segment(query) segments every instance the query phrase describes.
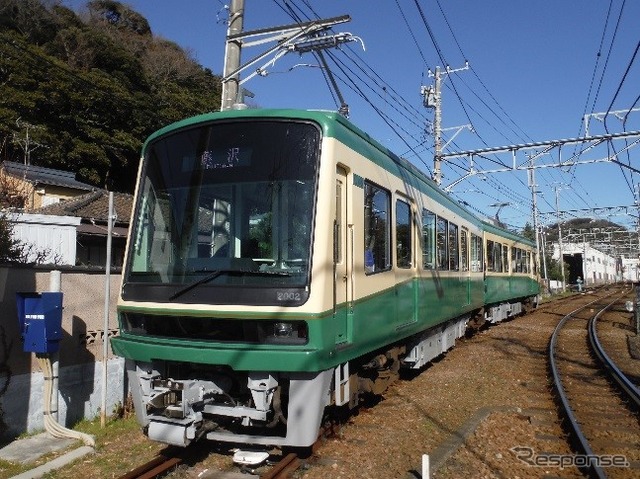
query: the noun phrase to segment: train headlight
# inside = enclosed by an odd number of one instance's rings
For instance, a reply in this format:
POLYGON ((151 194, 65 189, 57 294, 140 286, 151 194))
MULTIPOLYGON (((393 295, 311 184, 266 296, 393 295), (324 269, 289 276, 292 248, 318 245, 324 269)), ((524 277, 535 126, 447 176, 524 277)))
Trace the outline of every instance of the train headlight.
POLYGON ((289 338, 293 336, 293 325, 290 323, 282 322, 278 322, 274 324, 274 337, 284 338, 289 337, 289 338))
POLYGON ((272 323, 266 328, 267 332, 265 339, 265 343, 280 344, 306 344, 308 339, 308 332, 306 322, 302 321, 277 321, 272 323))

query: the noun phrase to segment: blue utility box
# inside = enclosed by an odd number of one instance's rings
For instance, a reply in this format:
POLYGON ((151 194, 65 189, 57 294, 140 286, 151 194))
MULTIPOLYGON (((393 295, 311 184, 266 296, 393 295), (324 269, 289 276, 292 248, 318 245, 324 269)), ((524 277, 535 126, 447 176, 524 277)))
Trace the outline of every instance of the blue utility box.
POLYGON ((18 316, 24 352, 47 353, 53 353, 58 351, 59 343, 62 338, 62 304, 63 294, 59 292, 45 292, 41 293, 16 293, 18 316))

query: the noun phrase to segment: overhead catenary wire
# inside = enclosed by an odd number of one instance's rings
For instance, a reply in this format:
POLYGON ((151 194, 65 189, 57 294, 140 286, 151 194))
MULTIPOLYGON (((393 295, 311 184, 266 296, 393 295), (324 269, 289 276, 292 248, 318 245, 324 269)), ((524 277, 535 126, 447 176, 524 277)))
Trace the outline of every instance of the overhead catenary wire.
MULTIPOLYGON (((421 111, 416 111, 414 102, 406 95, 401 95, 355 50, 349 44, 328 55, 338 81, 346 85, 349 92, 355 92, 384 122, 408 148, 402 155, 428 167, 425 156, 434 154, 427 143, 426 135, 430 124, 429 118, 421 111)), ((444 87, 452 91, 463 109, 464 114, 476 130, 478 138, 484 145, 488 144, 483 133, 488 127, 492 132, 505 137, 517 137, 530 142, 531 137, 504 108, 482 78, 476 64, 470 67, 474 80, 479 87, 472 85, 464 75, 455 75, 444 87)), ((413 41, 420 60, 428 67, 429 60, 424 41, 420 40, 411 23, 424 24, 427 38, 432 39, 437 58, 446 66, 447 53, 443 47, 454 44, 462 56, 466 57, 461 43, 457 37, 453 25, 446 16, 445 3, 435 0, 454 42, 444 43, 429 23, 434 21, 431 12, 427 22, 420 3, 404 4, 396 0, 395 5, 409 41, 413 41), (408 5, 415 6, 421 15, 407 15, 408 5)), ((570 183, 574 193, 566 193, 566 204, 589 206, 589 196, 575 167, 563 169, 555 168, 541 168, 538 182, 541 186, 557 182, 570 183)), ((531 187, 521 175, 513 174, 512 179, 500 178, 488 182, 498 195, 528 205, 532 198, 527 194, 531 187)), ((297 1, 274 0, 287 14, 300 21, 305 18, 320 18, 309 0, 297 1)), ((464 167, 459 163, 447 160, 446 165, 452 169, 448 173, 464 172, 464 167)), ((552 209, 545 196, 541 195, 540 205, 552 209)), ((448 143, 450 151, 458 147, 452 138, 448 143)), ((466 181, 477 182, 479 176, 471 174, 466 181)), ((482 159, 482 161, 502 161, 498 158, 482 159)))
MULTIPOLYGON (((609 133, 607 122, 608 115, 611 111, 616 100, 628 76, 632 66, 635 61, 640 49, 640 40, 636 46, 631 58, 620 81, 607 110, 604 117, 604 123, 605 131, 609 133)), ((632 183, 632 179, 627 177, 623 168, 622 165, 619 165, 626 183, 632 195, 635 196, 635 192, 632 183)), ((614 151, 614 155, 617 156, 615 149, 609 141, 607 144, 607 148, 611 147, 614 151)))
MULTIPOLYGON (((471 70, 478 81, 491 98, 496 104, 501 112, 508 118, 510 122, 524 134, 524 137, 518 133, 485 101, 476 93, 474 89, 470 87, 464 79, 460 77, 461 81, 469 90, 497 119, 514 133, 518 137, 525 140, 531 139, 516 123, 495 98, 491 93, 484 82, 480 78, 476 70, 471 66, 471 70)), ((463 58, 468 58, 462 49, 462 47, 439 1, 435 0, 438 6, 444 20, 452 36, 457 47, 463 58)), ((503 133, 494 126, 479 113, 472 108, 472 110, 496 132, 508 139, 503 133)), ((524 197, 509 189, 512 193, 512 197, 519 197, 519 202, 531 202, 528 198, 523 200, 524 197)), ((522 179, 518 178, 518 181, 526 187, 522 179)), ((497 162, 505 166, 504 163, 497 162)))
MULTIPOLYGON (((351 61, 352 67, 340 60, 328 50, 327 55, 343 74, 333 73, 338 78, 371 107, 382 120, 397 136, 420 160, 429 172, 430 168, 415 150, 417 146, 409 143, 408 139, 417 137, 398 122, 387 115, 375 104, 360 85, 368 89, 388 106, 396 111, 402 119, 406 121, 415 128, 422 130, 426 117, 420 122, 415 120, 418 110, 412 109, 411 105, 377 74, 370 66, 351 51, 350 54, 344 54, 351 61), (392 102, 385 99, 385 95, 389 95, 396 101, 392 102), (354 68, 358 69, 357 73, 354 68)), ((275 4, 291 17, 295 22, 301 22, 304 17, 310 18, 310 16, 304 13, 297 4, 291 5, 285 0, 283 5, 278 0, 274 0, 275 4), (298 11, 294 12, 294 6, 298 11)), ((319 17, 314 13, 315 18, 319 17)))
MULTIPOLYGON (((462 78, 462 82, 483 105, 502 123, 509 128, 518 136, 522 137, 513 130, 509 126, 495 110, 489 106, 487 102, 482 99, 462 78)), ((468 58, 463 51, 461 46, 451 26, 441 5, 437 2, 440 11, 458 49, 464 58, 468 58)), ((485 84, 481 80, 475 69, 471 69, 474 75, 498 106, 514 125, 517 127, 517 125, 495 98, 489 91, 485 84)), ((475 114, 495 131, 506 138, 508 138, 481 114, 469 105, 469 107, 475 114)), ((431 36, 431 30, 417 1, 416 4, 423 20, 431 36)), ((464 109, 464 101, 453 85, 454 91, 464 109)), ((488 143, 480 136, 476 130, 476 134, 485 145, 488 143)), ((437 49, 442 62, 446 63, 438 48, 437 49)), ((522 179, 518 178, 519 182, 526 187, 522 179)), ((465 113, 468 119, 469 117, 465 108, 465 113)), ((525 138, 530 138, 526 133, 525 138)), ((521 131, 525 132, 520 128, 521 131)))

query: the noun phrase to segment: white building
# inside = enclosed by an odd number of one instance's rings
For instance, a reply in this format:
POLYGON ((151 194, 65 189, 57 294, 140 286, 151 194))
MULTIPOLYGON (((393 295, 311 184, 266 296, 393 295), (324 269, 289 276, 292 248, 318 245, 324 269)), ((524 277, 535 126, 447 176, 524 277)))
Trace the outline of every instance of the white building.
MULTIPOLYGON (((569 267, 569 271, 565 271, 567 284, 576 284, 578 277, 582 279, 586 285, 611 283, 622 280, 622 261, 600 251, 590 246, 590 243, 563 243, 562 252, 564 261, 569 267)), ((560 257, 560 249, 558 243, 553 243, 553 259, 557 261, 560 257)))
POLYGON ((67 216, 60 216, 24 213, 12 213, 8 215, 13 227, 13 237, 21 242, 30 246, 28 262, 35 261, 36 254, 44 254, 46 262, 61 265, 76 265, 76 230, 82 218, 67 216))
POLYGON ((640 259, 638 258, 629 258, 622 256, 621 260, 622 270, 622 277, 623 281, 628 281, 635 282, 640 281, 640 265, 639 267, 640 259))

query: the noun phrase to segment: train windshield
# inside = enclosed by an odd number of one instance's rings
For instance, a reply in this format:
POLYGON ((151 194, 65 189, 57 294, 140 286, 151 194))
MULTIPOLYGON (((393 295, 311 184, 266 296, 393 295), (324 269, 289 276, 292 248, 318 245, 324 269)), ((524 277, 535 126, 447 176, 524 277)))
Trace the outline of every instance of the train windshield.
POLYGON ((238 297, 238 293, 211 296, 212 289, 234 289, 275 287, 287 292, 286 299, 300 297, 286 288, 305 288, 308 284, 320 130, 312 124, 286 121, 244 121, 212 123, 176 132, 151 143, 146 152, 139 189, 123 295, 143 299, 135 291, 141 292, 153 285, 166 285, 165 298, 155 292, 153 300, 202 301, 205 294, 208 302, 224 302, 233 298, 246 303, 253 302, 238 297), (140 284, 138 288, 126 288, 127 284, 140 284))

